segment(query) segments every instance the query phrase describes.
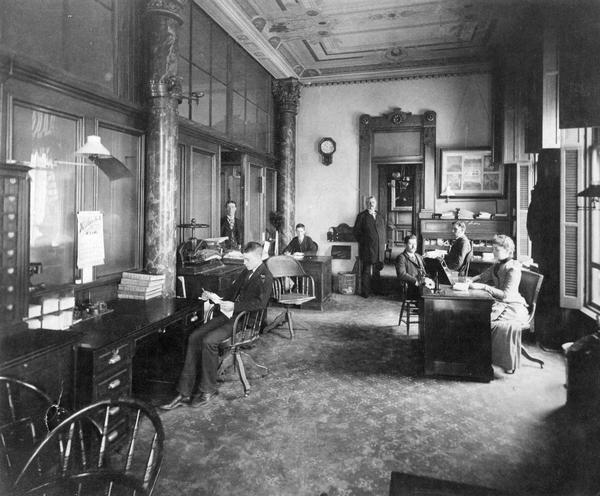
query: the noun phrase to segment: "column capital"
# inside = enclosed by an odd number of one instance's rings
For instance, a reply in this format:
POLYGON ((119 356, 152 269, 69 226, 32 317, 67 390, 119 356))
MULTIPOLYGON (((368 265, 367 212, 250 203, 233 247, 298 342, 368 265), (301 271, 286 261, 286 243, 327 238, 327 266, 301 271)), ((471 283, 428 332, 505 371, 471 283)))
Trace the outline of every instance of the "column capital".
POLYGON ((282 111, 297 113, 300 96, 301 83, 296 78, 288 78, 284 79, 275 80, 273 86, 273 94, 277 103, 282 111))
POLYGON ((149 14, 162 15, 170 17, 176 20, 179 24, 183 24, 184 20, 183 13, 184 8, 188 5, 188 0, 147 0, 146 13, 149 14))

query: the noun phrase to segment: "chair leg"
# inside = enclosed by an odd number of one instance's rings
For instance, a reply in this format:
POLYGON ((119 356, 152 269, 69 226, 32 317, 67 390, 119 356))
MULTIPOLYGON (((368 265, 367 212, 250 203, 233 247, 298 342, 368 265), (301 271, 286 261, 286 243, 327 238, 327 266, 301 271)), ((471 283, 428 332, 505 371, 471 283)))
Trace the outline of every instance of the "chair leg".
POLYGON ((407 331, 406 335, 410 337, 410 331, 411 311, 411 305, 410 301, 406 301, 406 323, 407 331))
POLYGON ((287 310, 280 314, 269 324, 263 329, 263 333, 267 333, 282 325, 286 322, 287 314, 287 310))
POLYGON ((399 317, 398 325, 400 326, 402 322, 402 318, 405 308, 406 301, 404 300, 403 299, 400 312, 399 317))
POLYGON ((542 369, 544 365, 544 361, 540 359, 531 356, 526 349, 522 346, 521 347, 521 354, 527 359, 531 361, 539 364, 542 369))
POLYGON ((262 376, 262 377, 266 376, 269 372, 269 368, 265 366, 258 363, 253 359, 251 355, 242 351, 238 352, 246 357, 246 359, 254 366, 265 370, 265 372, 262 376))
POLYGON ((232 353, 228 350, 223 358, 220 363, 218 368, 217 375, 219 379, 223 377, 228 369, 234 365, 235 358, 232 353))
POLYGON ((294 334, 292 316, 291 311, 288 309, 286 309, 286 317, 290 334, 290 339, 294 339, 294 334))
POLYGON ((249 395, 250 385, 248 379, 247 379, 243 362, 239 353, 235 353, 235 361, 237 370, 244 389, 244 395, 247 396, 249 395))

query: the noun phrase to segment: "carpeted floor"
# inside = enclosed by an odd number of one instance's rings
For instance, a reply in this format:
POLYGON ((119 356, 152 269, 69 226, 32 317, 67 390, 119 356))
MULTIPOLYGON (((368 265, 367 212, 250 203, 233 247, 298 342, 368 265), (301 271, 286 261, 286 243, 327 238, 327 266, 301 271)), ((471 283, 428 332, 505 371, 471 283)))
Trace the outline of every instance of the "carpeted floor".
MULTIPOLYGON (((310 330, 298 330, 292 342, 283 327, 263 337, 250 354, 271 369, 269 376, 251 378, 252 391, 246 399, 239 380, 222 383, 219 397, 205 409, 182 408, 161 414, 166 434, 165 459, 156 495, 321 495, 388 495, 391 471, 396 471, 521 492, 566 494, 568 488, 585 486, 571 470, 577 448, 564 433, 565 374, 563 356, 529 347, 546 361, 545 369, 526 361, 514 376, 495 369, 495 380, 488 384, 422 376, 418 373, 422 365, 416 334, 406 338, 405 329, 396 326, 399 304, 390 297, 362 298, 350 295, 334 295, 325 312, 299 311, 295 314, 310 326, 310 330)), ((270 319, 281 309, 271 308, 270 319)))

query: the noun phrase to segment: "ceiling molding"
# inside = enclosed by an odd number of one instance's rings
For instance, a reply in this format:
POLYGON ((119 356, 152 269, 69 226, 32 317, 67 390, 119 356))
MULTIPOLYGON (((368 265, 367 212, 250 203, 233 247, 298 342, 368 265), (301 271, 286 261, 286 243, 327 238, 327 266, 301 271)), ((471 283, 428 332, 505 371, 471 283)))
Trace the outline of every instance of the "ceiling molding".
POLYGON ((401 69, 382 71, 355 72, 344 75, 318 76, 307 78, 300 78, 300 82, 306 87, 317 86, 379 82, 396 80, 419 79, 425 79, 488 73, 492 72, 492 66, 488 63, 474 63, 470 64, 448 65, 433 67, 421 68, 401 69))
POLYGON ((297 77, 296 72, 279 52, 263 37, 234 0, 193 0, 200 7, 217 23, 276 79, 297 77))

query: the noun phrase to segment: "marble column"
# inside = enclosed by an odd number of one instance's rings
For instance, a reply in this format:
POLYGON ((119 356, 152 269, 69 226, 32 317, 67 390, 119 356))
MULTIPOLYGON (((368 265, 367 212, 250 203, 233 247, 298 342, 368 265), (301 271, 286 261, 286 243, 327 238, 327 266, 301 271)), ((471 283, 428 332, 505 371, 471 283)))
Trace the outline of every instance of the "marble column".
POLYGON ((281 229, 282 237, 279 246, 286 246, 294 236, 295 218, 295 163, 296 141, 296 118, 300 96, 301 83, 295 77, 274 81, 273 92, 276 104, 277 128, 275 151, 279 165, 277 187, 277 199, 278 209, 284 215, 281 229))
POLYGON ((183 10, 188 0, 148 0, 146 11, 147 68, 148 72, 147 103, 148 112, 146 154, 145 189, 145 229, 144 266, 148 272, 165 274, 165 283, 162 293, 170 297, 175 295, 177 238, 176 225, 178 174, 178 105, 181 95, 181 85, 177 75, 178 47, 178 33, 183 20, 183 10))

